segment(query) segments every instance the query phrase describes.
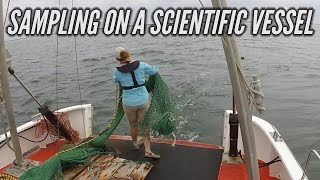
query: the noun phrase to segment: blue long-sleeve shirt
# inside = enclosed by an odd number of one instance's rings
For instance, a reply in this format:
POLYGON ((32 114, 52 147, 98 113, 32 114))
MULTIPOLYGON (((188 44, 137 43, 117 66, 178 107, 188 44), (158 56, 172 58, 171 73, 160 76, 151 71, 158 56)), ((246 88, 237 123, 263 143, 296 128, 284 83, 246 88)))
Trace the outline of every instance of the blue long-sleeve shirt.
MULTIPOLYGON (((124 90, 122 96, 122 103, 126 105, 132 106, 136 106, 145 104, 148 100, 149 99, 149 95, 147 90, 145 86, 141 86, 141 87, 134 88, 129 90, 124 90)), ((158 67, 149 65, 149 64, 142 62, 140 62, 140 64, 138 68, 134 70, 134 72, 137 82, 139 85, 145 83, 145 75, 153 75, 158 71, 158 67)), ((114 82, 119 83, 120 83, 120 85, 124 87, 129 86, 133 86, 134 84, 132 77, 130 73, 126 73, 120 72, 116 67, 113 73, 113 78, 114 82)))

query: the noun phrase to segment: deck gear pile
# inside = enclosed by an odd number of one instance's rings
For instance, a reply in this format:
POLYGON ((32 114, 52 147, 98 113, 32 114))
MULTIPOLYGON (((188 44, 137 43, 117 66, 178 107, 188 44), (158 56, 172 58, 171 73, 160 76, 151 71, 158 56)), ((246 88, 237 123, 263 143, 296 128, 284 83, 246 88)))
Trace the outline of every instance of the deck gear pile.
MULTIPOLYGON (((44 118, 37 124, 35 132, 35 137, 38 138, 42 137, 44 134, 48 133, 53 141, 63 138, 63 137, 60 133, 60 129, 58 129, 46 118, 44 118)), ((69 118, 67 113, 62 112, 57 114, 57 121, 67 132, 73 144, 80 141, 80 135, 78 131, 74 130, 71 126, 69 118)))
MULTIPOLYGON (((122 92, 122 88, 118 88, 114 113, 112 118, 106 130, 103 131, 99 136, 77 145, 67 150, 61 152, 51 158, 44 163, 34 168, 28 170, 18 179, 27 180, 39 180, 62 179, 63 177, 62 170, 65 168, 87 163, 92 156, 102 154, 109 154, 110 152, 106 151, 107 147, 106 141, 119 124, 124 115, 121 98, 122 92)), ((169 89, 158 73, 149 77, 146 86, 151 95, 152 98, 150 107, 143 120, 139 121, 139 126, 143 128, 138 129, 140 133, 150 133, 147 127, 151 127, 151 131, 157 131, 157 135, 170 135, 176 128, 177 124, 175 106, 174 98, 171 95, 169 89)))

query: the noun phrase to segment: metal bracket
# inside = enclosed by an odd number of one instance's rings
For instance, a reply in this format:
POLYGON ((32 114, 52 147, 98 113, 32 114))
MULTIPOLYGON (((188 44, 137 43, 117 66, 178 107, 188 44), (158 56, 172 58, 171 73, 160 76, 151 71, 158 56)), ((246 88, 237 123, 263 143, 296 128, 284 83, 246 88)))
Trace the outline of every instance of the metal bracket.
POLYGON ((272 137, 275 142, 282 142, 283 140, 281 135, 275 127, 276 126, 272 126, 274 130, 273 134, 271 131, 270 133, 272 137))
POLYGON ((40 162, 27 159, 23 159, 22 163, 22 167, 20 167, 14 164, 16 163, 14 161, 11 166, 9 167, 11 168, 9 168, 4 171, 5 173, 15 177, 19 177, 27 170, 36 166, 40 165, 40 162))

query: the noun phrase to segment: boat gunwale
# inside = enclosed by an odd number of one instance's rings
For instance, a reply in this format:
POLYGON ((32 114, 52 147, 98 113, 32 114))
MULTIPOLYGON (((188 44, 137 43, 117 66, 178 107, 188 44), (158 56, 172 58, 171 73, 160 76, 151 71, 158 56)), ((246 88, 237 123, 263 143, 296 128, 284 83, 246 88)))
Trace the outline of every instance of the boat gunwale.
MULTIPOLYGON (((184 140, 177 140, 162 138, 153 138, 150 140, 154 143, 165 144, 178 145, 194 147, 202 148, 215 149, 222 149, 224 148, 218 145, 205 143, 200 142, 196 142, 184 140)), ((110 139, 123 140, 132 140, 130 136, 124 135, 112 135, 111 134, 110 139)))
MULTIPOLYGON (((32 120, 21 125, 17 127, 17 130, 18 134, 26 131, 33 128, 39 123, 39 119, 33 119, 41 115, 40 113, 37 114, 31 117, 32 120)), ((84 104, 82 105, 78 105, 62 108, 64 109, 59 109, 58 112, 70 112, 70 111, 83 109, 84 110, 89 107, 93 105, 89 104, 84 104)), ((0 144, 6 141, 5 132, 4 133, 0 135, 0 144)), ((7 135, 10 140, 11 136, 10 132, 7 132, 7 135)), ((58 111, 53 111, 56 112, 58 111)))

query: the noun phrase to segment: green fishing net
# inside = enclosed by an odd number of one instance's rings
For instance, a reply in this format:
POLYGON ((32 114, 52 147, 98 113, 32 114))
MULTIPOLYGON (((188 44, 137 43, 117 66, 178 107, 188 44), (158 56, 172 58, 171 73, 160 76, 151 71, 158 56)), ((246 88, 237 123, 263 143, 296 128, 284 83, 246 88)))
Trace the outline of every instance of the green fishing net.
POLYGON ((168 135, 175 131, 177 125, 176 116, 175 102, 172 96, 168 87, 159 74, 158 73, 150 77, 146 85, 149 92, 151 92, 151 103, 149 109, 145 115, 144 119, 139 122, 139 133, 143 135, 150 133, 149 128, 160 135, 168 135))
MULTIPOLYGON (((116 128, 120 122, 124 115, 121 100, 122 90, 120 87, 117 93, 114 114, 106 130, 102 132, 99 136, 85 142, 69 149, 61 152, 51 158, 42 164, 34 168, 28 170, 18 179, 25 180, 40 180, 63 179, 62 169, 74 166, 81 164, 88 163, 90 158, 95 155, 109 153, 106 150, 106 141, 116 128)), ((158 73, 149 77, 146 86, 151 95, 151 102, 150 107, 145 116, 144 119, 139 121, 139 132, 141 136, 151 132, 157 132, 158 135, 170 135, 176 128, 177 124, 174 100, 170 93, 169 89, 158 73)))
POLYGON ((91 157, 95 155, 104 154, 109 153, 104 150, 105 149, 90 147, 79 147, 71 150, 60 153, 59 154, 54 156, 42 164, 26 171, 19 179, 28 180, 44 180, 59 179, 63 179, 62 169, 69 167, 72 167, 76 165, 87 163, 91 157))

